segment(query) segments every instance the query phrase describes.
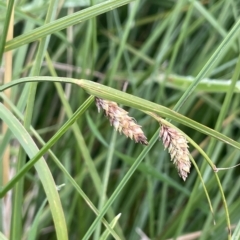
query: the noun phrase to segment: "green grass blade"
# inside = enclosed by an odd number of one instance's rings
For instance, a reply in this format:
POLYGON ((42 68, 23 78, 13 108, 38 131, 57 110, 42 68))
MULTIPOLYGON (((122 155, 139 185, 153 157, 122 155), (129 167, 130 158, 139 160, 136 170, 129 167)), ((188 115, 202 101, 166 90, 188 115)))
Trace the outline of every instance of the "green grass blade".
POLYGON ((204 8, 200 2, 196 1, 194 1, 194 6, 198 12, 199 11, 204 17, 205 18, 206 18, 213 27, 219 32, 222 37, 225 37, 227 34, 226 30, 222 27, 216 19, 204 8))
POLYGON ((39 221, 40 223, 40 218, 45 206, 46 206, 47 202, 47 199, 45 199, 42 203, 35 217, 31 227, 29 230, 28 235, 28 240, 35 240, 37 237, 38 227, 39 221))
MULTIPOLYGON (((64 216, 63 211, 58 193, 56 187, 54 180, 48 167, 44 159, 40 158, 38 162, 35 162, 35 166, 36 170, 45 190, 46 195, 50 206, 55 227, 58 239, 68 239, 67 229, 64 216)), ((6 123, 20 143, 30 158, 34 156, 40 152, 37 147, 28 133, 19 121, 0 103, 0 118, 6 123)), ((22 170, 22 176, 26 174, 29 169, 22 170)), ((3 197, 4 195, 0 196, 3 197)))
POLYGON ((66 28, 73 25, 77 24, 90 19, 108 11, 123 6, 135 0, 113 0, 111 1, 106 1, 102 3, 93 6, 72 14, 70 15, 59 19, 33 30, 28 33, 22 35, 13 39, 13 40, 6 42, 5 48, 5 52, 19 47, 23 45, 37 40, 47 36, 48 35, 56 32, 66 28))
MULTIPOLYGON (((112 221, 110 224, 110 227, 113 228, 114 228, 114 227, 118 221, 121 215, 122 214, 118 214, 112 221)), ((109 234, 110 233, 108 229, 106 229, 100 238, 100 240, 106 240, 108 238, 109 234)))
POLYGON ((166 117, 171 119, 182 124, 192 128, 200 132, 218 139, 239 149, 240 149, 240 144, 233 140, 214 130, 209 128, 186 117, 165 107, 159 105, 140 98, 111 88, 100 84, 85 80, 79 80, 78 85, 85 89, 89 94, 105 99, 111 100, 122 104, 128 106, 141 110, 144 110, 156 113, 163 117, 166 117))
MULTIPOLYGON (((24 183, 23 179, 19 180, 14 189, 13 206, 11 224, 11 228, 10 239, 15 239, 22 235, 22 210, 21 208, 23 200, 23 187, 24 183)), ((35 101, 35 96, 37 89, 37 83, 30 83, 30 87, 27 98, 25 115, 24 120, 24 126, 26 130, 29 130, 31 124, 34 107, 35 101)), ((35 60, 35 65, 34 63, 32 70, 31 68, 32 75, 39 75, 44 54, 48 45, 51 36, 47 36, 47 37, 40 40, 40 42, 35 60)), ((50 2, 45 22, 47 23, 51 21, 56 16, 57 5, 58 1, 56 0, 50 2)), ((17 172, 21 169, 25 162, 26 154, 22 148, 21 148, 19 152, 16 170, 17 172)))
POLYGON ((85 80, 79 80, 70 78, 48 77, 27 77, 29 78, 24 78, 13 81, 8 84, 3 85, 0 87, 0 91, 4 90, 15 85, 25 82, 35 82, 33 81, 42 82, 46 81, 53 82, 64 82, 77 84, 84 89, 90 94, 101 98, 114 101, 127 106, 141 110, 153 112, 158 114, 163 117, 166 117, 196 130, 200 132, 218 139, 236 148, 240 149, 240 143, 237 142, 231 139, 216 131, 205 126, 182 115, 174 111, 162 106, 157 104, 135 96, 129 94, 106 86, 91 81, 85 80))

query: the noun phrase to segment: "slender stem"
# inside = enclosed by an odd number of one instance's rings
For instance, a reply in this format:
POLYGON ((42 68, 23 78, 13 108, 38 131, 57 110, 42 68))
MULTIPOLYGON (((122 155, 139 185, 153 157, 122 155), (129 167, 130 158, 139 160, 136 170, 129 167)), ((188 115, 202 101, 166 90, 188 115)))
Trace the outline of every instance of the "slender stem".
POLYGON ((103 85, 98 83, 83 79, 79 80, 71 78, 48 77, 44 77, 32 77, 22 78, 0 87, 0 92, 8 88, 21 83, 28 82, 62 82, 76 84, 83 88, 87 92, 91 95, 101 98, 117 102, 121 104, 135 108, 142 111, 150 111, 160 115, 161 117, 165 117, 180 123, 202 133, 206 134, 226 143, 240 150, 240 144, 232 139, 218 132, 180 114, 168 108, 152 102, 146 100, 132 95, 109 87, 103 85))

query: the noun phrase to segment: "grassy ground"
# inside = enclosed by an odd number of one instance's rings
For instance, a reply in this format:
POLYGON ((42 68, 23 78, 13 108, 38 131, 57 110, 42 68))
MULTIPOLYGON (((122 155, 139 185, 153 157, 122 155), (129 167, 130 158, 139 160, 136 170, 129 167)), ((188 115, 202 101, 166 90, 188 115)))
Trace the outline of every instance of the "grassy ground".
POLYGON ((239 75, 240 67, 239 55, 240 5, 238 0, 178 1, 131 0, 33 1, 9 1, 0 1, 0 57, 1 61, 0 114, 2 129, 0 149, 1 163, 0 239, 95 239, 142 239, 173 239, 181 236, 185 239, 239 239, 240 200, 239 195, 240 188, 239 167, 226 170, 219 170, 239 164, 240 143, 239 95, 240 89, 239 75), (99 113, 94 101, 94 96, 116 102, 130 114, 141 126, 149 142, 148 146, 142 145, 115 131, 102 111, 99 113), (159 119, 155 114, 163 118, 160 124, 176 127, 185 133, 189 143, 192 167, 185 182, 180 177, 168 151, 159 140, 159 119))

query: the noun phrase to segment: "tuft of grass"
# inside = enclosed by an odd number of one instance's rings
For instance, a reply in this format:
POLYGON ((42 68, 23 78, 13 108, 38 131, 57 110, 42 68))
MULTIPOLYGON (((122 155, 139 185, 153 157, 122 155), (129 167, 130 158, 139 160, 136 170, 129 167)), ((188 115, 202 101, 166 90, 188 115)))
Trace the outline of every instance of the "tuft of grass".
POLYGON ((239 234, 239 199, 238 168, 215 172, 219 168, 227 168, 238 164, 240 154, 239 81, 240 64, 238 35, 240 27, 239 13, 240 7, 238 0, 226 1, 159 1, 133 0, 51 1, 47 4, 36 1, 0 1, 0 60, 1 64, 0 73, 1 82, 0 91, 0 115, 3 127, 0 138, 0 177, 0 235, 2 239, 132 239, 172 239, 195 233, 199 239, 235 239, 239 234), (107 117, 97 113, 94 98, 107 117), (183 180, 179 178, 170 159, 175 163, 183 180), (110 127, 109 122, 114 128, 128 137, 127 139, 110 127), (159 132, 164 144, 158 142, 159 132), (160 134, 159 121, 162 127, 160 134))

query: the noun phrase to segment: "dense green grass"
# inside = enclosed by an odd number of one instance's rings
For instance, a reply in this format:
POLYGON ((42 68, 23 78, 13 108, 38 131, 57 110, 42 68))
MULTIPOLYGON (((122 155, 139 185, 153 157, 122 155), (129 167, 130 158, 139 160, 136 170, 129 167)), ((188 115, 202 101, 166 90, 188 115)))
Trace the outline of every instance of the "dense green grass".
POLYGON ((15 1, 8 1, 8 8, 5 1, 0 1, 0 58, 1 62, 0 117, 3 121, 0 148, 1 164, 0 239, 102 239, 172 239, 192 233, 195 239, 240 239, 239 167, 216 172, 212 169, 231 167, 239 163, 240 136, 239 101, 240 83, 239 79, 240 63, 239 59, 240 5, 237 0, 188 1, 120 0, 104 1, 100 0, 64 1, 15 1), (178 128, 186 134, 193 163, 190 174, 185 182, 179 177, 167 151, 158 140, 159 125, 152 112, 164 118, 164 123, 178 128), (140 124, 149 142, 148 147, 138 144, 115 131, 103 113, 99 113, 94 103, 94 96, 117 102, 122 107, 140 124), (10 22, 11 12, 14 12, 14 20, 10 22), (7 34, 12 28, 15 35, 7 34), (230 227, 234 236, 227 232, 230 227))

